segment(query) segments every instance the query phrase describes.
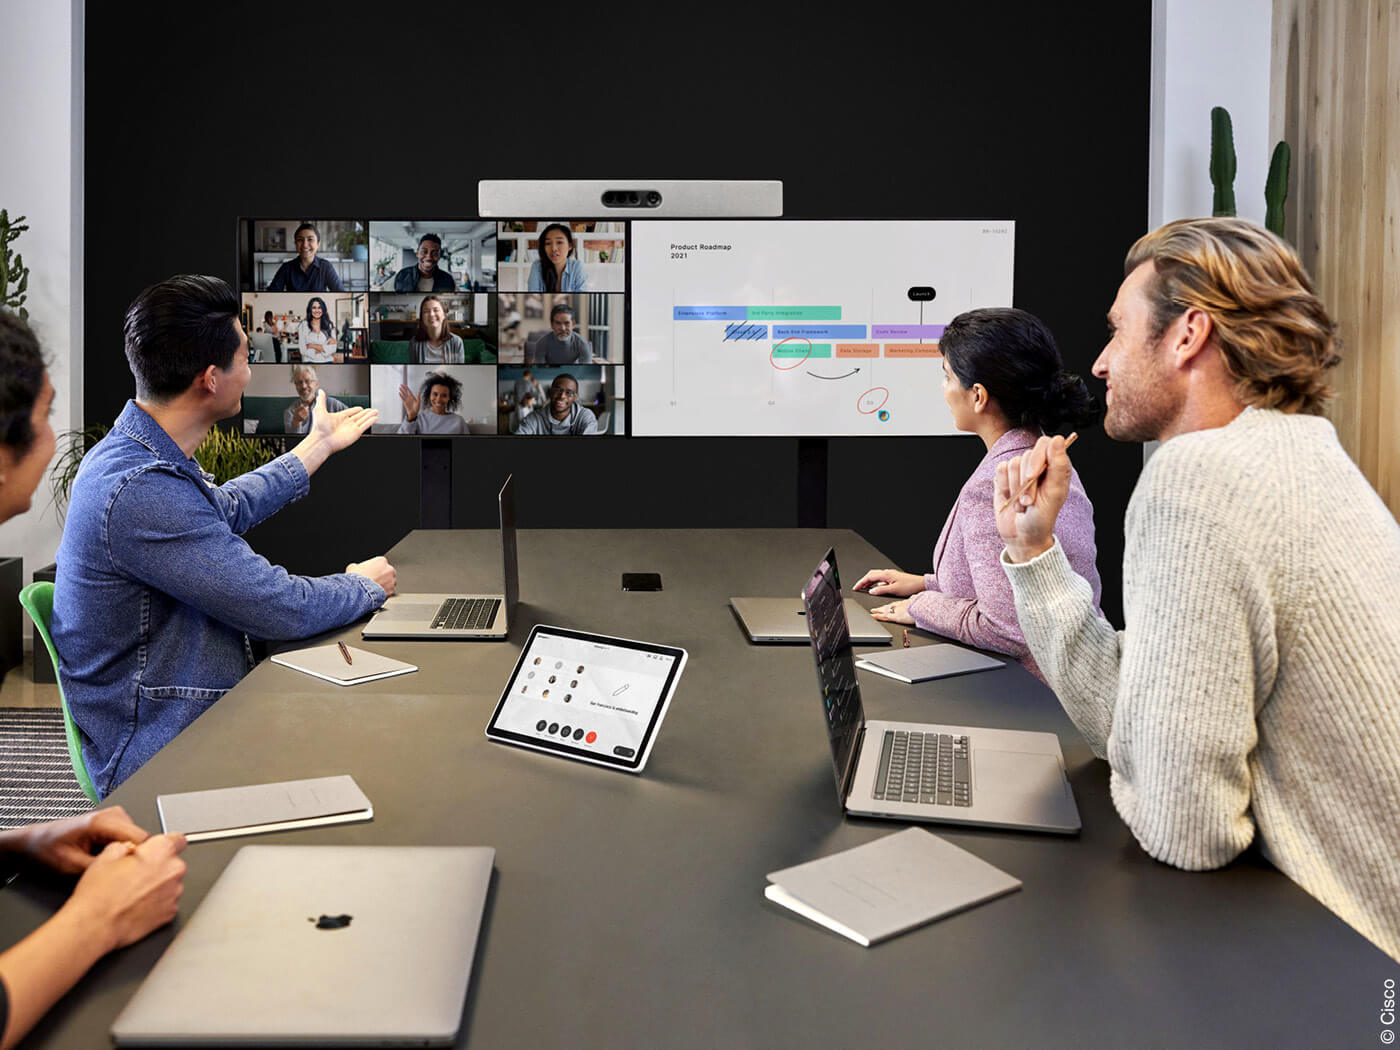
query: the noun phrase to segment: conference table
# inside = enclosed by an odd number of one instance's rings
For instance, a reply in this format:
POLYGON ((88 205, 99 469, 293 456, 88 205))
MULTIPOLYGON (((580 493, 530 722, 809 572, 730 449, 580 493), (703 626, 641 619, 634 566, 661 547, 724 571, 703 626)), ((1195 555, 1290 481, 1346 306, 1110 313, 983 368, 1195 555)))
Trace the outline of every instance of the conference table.
MULTIPOLYGON (((1204 1047, 1372 1046, 1380 1043, 1383 981, 1400 977, 1400 967, 1252 852, 1216 873, 1179 872, 1146 856, 1111 806, 1107 764, 1095 759, 1048 689, 1018 666, 911 686, 870 673, 860 676, 867 716, 1057 733, 1084 826, 1076 837, 929 824, 923 826, 1022 880, 1021 890, 865 950, 764 900, 765 874, 870 841, 905 825, 842 815, 810 648, 749 644, 727 604, 731 596, 795 596, 829 545, 836 546, 846 585, 890 561, 850 530, 520 531, 521 602, 507 642, 360 642, 361 623, 327 635, 417 664, 419 672, 343 689, 266 661, 110 796, 146 828, 158 827, 155 798, 161 793, 350 773, 374 803, 373 822, 193 844, 177 923, 106 959, 37 1026, 26 1047, 107 1046, 109 1025, 234 854, 243 844, 492 845, 498 852, 458 1045, 477 1047, 1204 1047), (531 627, 541 623, 686 647, 690 658, 644 773, 635 776, 487 741, 482 732, 531 627), (622 592, 622 572, 660 572, 661 592, 622 592)), ((501 568, 497 531, 414 531, 389 552, 403 591, 499 590, 501 568)), ((0 943, 12 943, 62 901, 61 888, 31 878, 0 893, 0 943)))

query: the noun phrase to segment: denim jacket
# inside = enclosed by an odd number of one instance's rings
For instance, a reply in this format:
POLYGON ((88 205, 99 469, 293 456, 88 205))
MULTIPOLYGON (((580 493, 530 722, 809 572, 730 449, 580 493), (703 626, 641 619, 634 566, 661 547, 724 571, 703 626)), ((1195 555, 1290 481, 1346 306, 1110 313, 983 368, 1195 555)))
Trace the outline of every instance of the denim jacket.
POLYGON ((239 535, 309 491, 309 478, 298 457, 290 453, 218 487, 149 414, 129 401, 111 431, 81 460, 58 553, 52 630, 66 700, 83 735, 83 758, 98 792, 105 796, 245 676, 254 664, 247 635, 269 639, 298 638, 339 627, 382 605, 386 594, 373 580, 352 573, 318 577, 293 576, 256 553, 239 535))

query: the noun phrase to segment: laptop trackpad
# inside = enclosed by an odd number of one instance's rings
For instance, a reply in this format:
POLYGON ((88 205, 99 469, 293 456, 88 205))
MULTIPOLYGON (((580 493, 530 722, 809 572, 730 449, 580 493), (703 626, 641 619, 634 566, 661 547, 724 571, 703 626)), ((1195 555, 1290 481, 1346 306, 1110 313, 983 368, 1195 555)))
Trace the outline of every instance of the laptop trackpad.
POLYGON ((1053 756, 1044 754, 983 749, 976 749, 973 764, 977 792, 1010 794, 1025 798, 1052 797, 1064 794, 1064 780, 1059 761, 1053 756))
POLYGON ((420 622, 425 624, 431 621, 442 603, 440 599, 421 600, 405 596, 396 596, 388 599, 379 611, 380 623, 420 622))

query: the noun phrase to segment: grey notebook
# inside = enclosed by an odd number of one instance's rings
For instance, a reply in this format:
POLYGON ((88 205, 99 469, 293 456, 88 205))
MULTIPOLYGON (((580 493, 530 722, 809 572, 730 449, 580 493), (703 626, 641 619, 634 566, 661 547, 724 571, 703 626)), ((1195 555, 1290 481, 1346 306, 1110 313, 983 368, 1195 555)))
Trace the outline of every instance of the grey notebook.
POLYGON ((120 1046, 436 1046, 453 1044, 459 1031, 495 850, 487 847, 245 846, 237 853, 112 1026, 112 1038, 120 1046))
POLYGON ((1021 888, 1021 881, 942 838, 918 828, 910 828, 843 852, 768 874, 765 897, 867 947, 908 930, 1021 888))
POLYGON ((328 777, 161 795, 157 797, 157 806, 163 831, 184 833, 191 842, 332 824, 368 821, 373 819, 373 806, 350 775, 328 777))
POLYGON ((339 685, 348 686, 417 671, 417 666, 352 646, 344 647, 350 658, 348 662, 339 645, 332 644, 280 653, 271 658, 272 662, 339 685))
POLYGON ((866 655, 855 660, 855 667, 888 676, 910 684, 1002 667, 1005 662, 950 643, 934 643, 883 653, 866 655))

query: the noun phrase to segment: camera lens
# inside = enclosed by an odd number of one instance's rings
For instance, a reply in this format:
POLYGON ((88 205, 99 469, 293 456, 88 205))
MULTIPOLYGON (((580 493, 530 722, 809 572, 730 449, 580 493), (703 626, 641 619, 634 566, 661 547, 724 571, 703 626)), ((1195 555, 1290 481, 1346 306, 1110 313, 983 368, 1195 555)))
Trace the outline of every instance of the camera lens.
POLYGON ((658 191, 653 190, 648 192, 646 196, 646 202, 649 207, 657 207, 661 203, 662 197, 658 191))

